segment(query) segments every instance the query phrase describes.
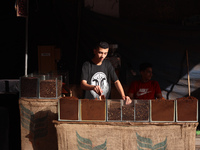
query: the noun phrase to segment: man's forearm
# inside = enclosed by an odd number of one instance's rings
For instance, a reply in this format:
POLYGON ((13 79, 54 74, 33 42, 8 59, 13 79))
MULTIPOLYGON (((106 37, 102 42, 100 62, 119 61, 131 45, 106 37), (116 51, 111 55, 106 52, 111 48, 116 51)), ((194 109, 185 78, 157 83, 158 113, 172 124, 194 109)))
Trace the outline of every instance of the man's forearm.
POLYGON ((81 83, 81 88, 84 90, 93 90, 94 89, 94 85, 90 85, 83 81, 81 83))
POLYGON ((117 80, 116 82, 115 80, 115 85, 118 91, 122 98, 123 99, 125 99, 125 94, 122 86, 119 80, 117 80))
POLYGON ((126 96, 124 92, 124 90, 122 86, 120 81, 118 79, 115 83, 115 85, 122 98, 122 99, 126 101, 125 104, 128 105, 132 103, 132 101, 129 96, 126 96))

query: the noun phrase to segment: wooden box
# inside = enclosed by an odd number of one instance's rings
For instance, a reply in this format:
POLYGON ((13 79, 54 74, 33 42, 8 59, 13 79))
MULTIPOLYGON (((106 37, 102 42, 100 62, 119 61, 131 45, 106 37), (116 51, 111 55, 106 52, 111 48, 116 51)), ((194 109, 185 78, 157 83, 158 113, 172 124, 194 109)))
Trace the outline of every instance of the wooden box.
POLYGON ((92 100, 86 99, 81 99, 81 120, 84 121, 106 121, 106 105, 105 100, 98 100, 90 99, 92 100))
POLYGON ((176 121, 179 122, 198 122, 198 100, 196 99, 190 99, 184 98, 186 99, 177 99, 176 104, 176 121))
POLYGON ((58 104, 58 120, 61 121, 69 120, 70 122, 70 120, 77 121, 79 120, 79 102, 78 98, 74 97, 62 97, 64 98, 60 98, 58 104))
POLYGON ((106 121, 106 105, 105 100, 83 99, 79 99, 75 97, 61 97, 58 104, 58 120, 61 121, 106 121))
POLYGON ((151 122, 175 122, 175 100, 151 100, 151 108, 150 112, 151 116, 151 122))

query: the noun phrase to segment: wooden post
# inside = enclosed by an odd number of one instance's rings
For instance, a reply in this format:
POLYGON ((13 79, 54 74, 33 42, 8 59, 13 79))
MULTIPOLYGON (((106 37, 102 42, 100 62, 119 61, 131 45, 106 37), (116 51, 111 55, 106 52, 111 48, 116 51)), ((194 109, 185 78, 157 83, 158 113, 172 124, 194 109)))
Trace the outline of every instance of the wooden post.
POLYGON ((188 50, 186 50, 186 56, 187 62, 187 66, 188 80, 188 91, 189 97, 191 95, 190 88, 190 82, 189 69, 189 65, 188 54, 188 50))

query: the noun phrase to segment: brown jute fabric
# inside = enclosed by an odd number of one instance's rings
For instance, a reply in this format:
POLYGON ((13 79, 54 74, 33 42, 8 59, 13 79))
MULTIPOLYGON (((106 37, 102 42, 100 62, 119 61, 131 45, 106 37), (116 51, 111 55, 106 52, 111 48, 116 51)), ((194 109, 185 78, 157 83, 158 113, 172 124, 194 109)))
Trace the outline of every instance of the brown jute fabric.
POLYGON ((78 148, 83 149, 88 147, 92 149, 96 148, 96 150, 106 149, 111 150, 138 150, 139 148, 147 150, 159 148, 161 149, 174 150, 195 150, 195 136, 197 123, 188 123, 178 124, 174 123, 168 124, 162 123, 162 125, 156 124, 147 123, 143 124, 135 124, 133 123, 129 125, 116 125, 118 124, 112 125, 102 123, 100 124, 96 123, 92 124, 82 123, 69 123, 65 122, 65 123, 54 122, 57 131, 58 143, 58 150, 78 150, 78 148))
POLYGON ((24 150, 56 150, 58 149, 57 144, 57 137, 56 130, 52 122, 52 120, 58 119, 57 118, 58 114, 57 109, 58 99, 32 99, 20 98, 19 101, 20 116, 21 124, 21 149, 24 150))

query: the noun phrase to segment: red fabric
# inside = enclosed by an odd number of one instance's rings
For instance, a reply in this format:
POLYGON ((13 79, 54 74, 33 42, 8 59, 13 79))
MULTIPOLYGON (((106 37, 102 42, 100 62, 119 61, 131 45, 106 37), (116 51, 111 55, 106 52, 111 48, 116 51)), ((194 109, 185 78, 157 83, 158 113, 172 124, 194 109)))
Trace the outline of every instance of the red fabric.
POLYGON ((147 82, 143 82, 139 80, 140 81, 133 81, 131 84, 129 88, 128 93, 132 93, 133 94, 133 98, 136 99, 156 99, 156 95, 157 93, 161 93, 161 90, 158 82, 156 81, 151 80, 147 82))

